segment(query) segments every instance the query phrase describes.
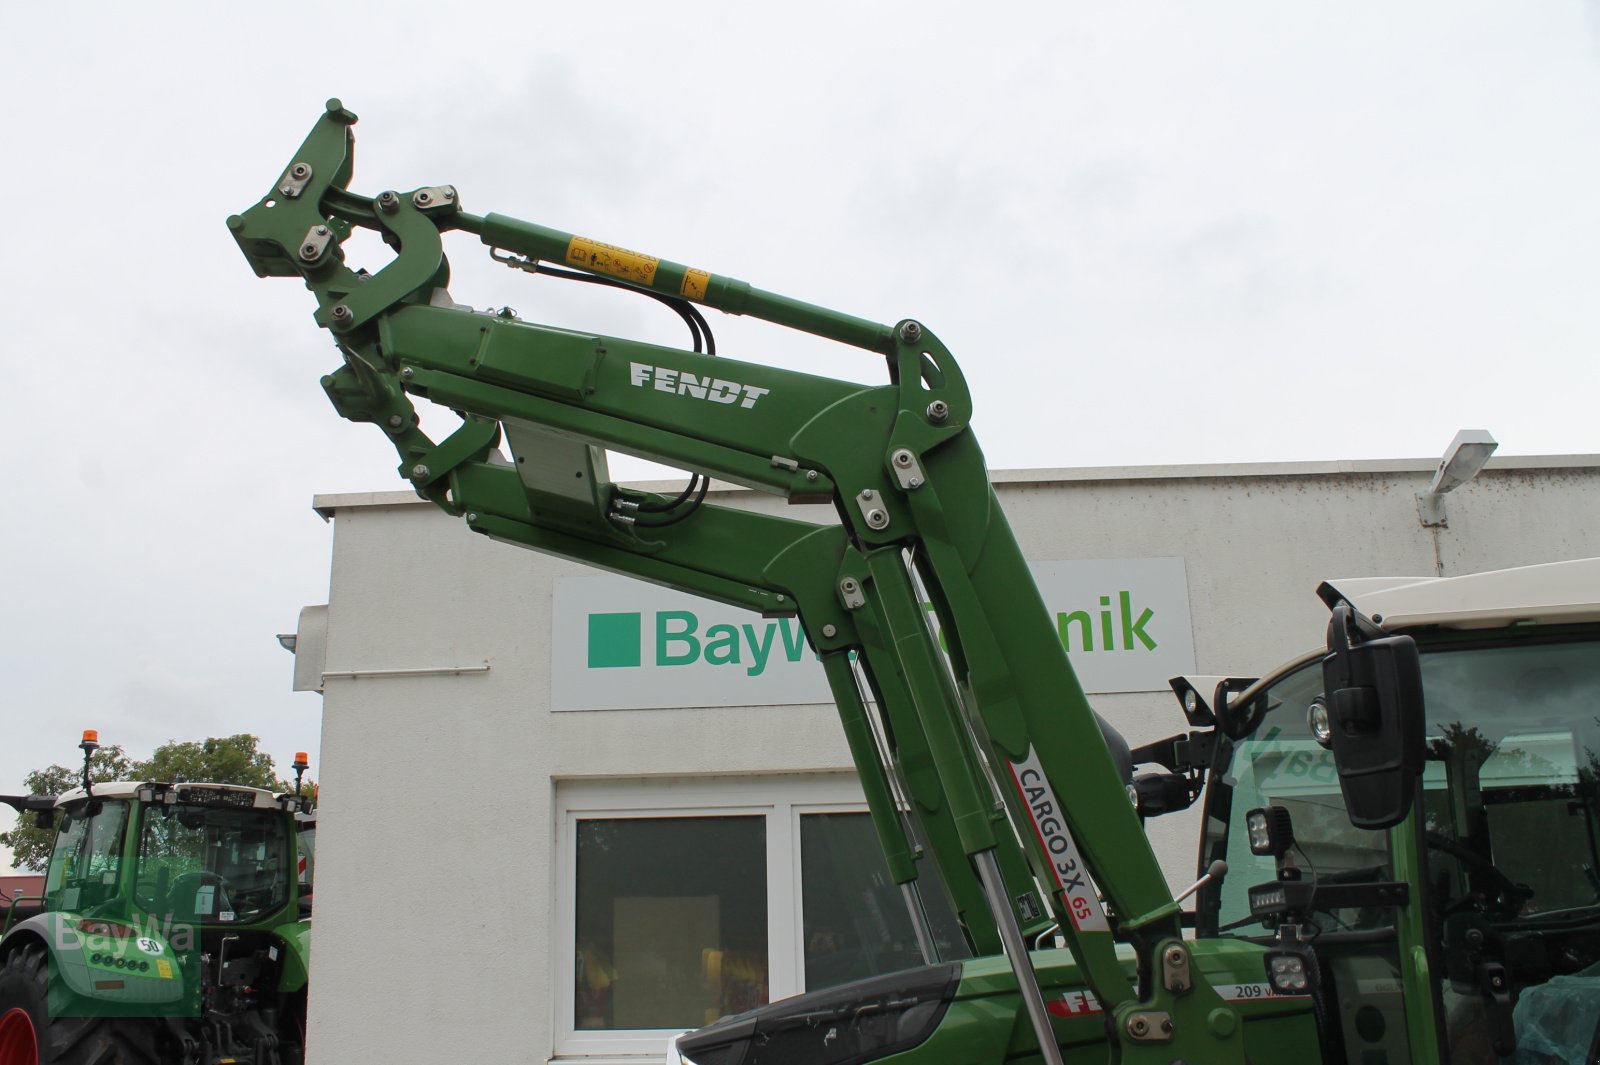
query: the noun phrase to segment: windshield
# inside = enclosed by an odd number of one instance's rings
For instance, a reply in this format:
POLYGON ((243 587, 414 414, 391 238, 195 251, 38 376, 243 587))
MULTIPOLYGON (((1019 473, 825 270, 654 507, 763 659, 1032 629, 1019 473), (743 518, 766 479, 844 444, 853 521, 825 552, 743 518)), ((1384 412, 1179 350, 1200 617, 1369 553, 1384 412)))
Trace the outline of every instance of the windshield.
MULTIPOLYGON (((1558 914, 1600 905, 1600 815, 1595 788, 1600 769, 1600 649, 1593 638, 1579 640, 1459 641, 1423 647, 1422 666, 1427 717, 1428 755, 1424 777, 1424 824, 1434 913, 1447 915, 1468 907, 1506 918, 1558 914)), ((1323 690, 1320 662, 1312 662, 1282 677, 1239 711, 1254 726, 1244 738, 1223 741, 1212 780, 1204 862, 1224 857, 1230 869, 1222 884, 1202 895, 1202 918, 1210 928, 1245 936, 1265 936, 1271 930, 1249 916, 1248 889, 1276 878, 1274 859, 1252 854, 1241 824, 1248 810, 1275 804, 1289 809, 1297 846, 1289 855, 1305 879, 1321 884, 1373 882, 1393 879, 1386 833, 1353 828, 1346 817, 1331 753, 1314 742, 1307 723, 1308 705, 1323 690)), ((1374 929, 1392 924, 1392 912, 1381 906, 1362 910, 1313 907, 1321 931, 1374 929)))
POLYGON ((285 904, 289 879, 288 865, 296 854, 282 815, 272 811, 182 804, 147 807, 140 834, 135 889, 137 904, 151 914, 168 915, 178 921, 209 923, 248 922, 270 913, 285 904))
MULTIPOLYGON (((1223 857, 1229 870, 1220 886, 1201 898, 1218 931, 1247 936, 1268 934, 1262 923, 1249 915, 1248 888, 1277 878, 1274 858, 1252 854, 1242 824, 1248 810, 1275 805, 1289 810, 1297 845, 1290 857, 1306 879, 1329 884, 1385 881, 1392 878, 1389 849, 1384 832, 1354 828, 1348 820, 1332 755, 1315 741, 1306 722, 1309 705, 1323 689, 1320 662, 1313 662, 1273 683, 1241 710, 1244 717, 1260 720, 1249 736, 1222 744, 1224 760, 1213 772, 1206 839, 1206 862, 1223 857)), ((1321 930, 1371 928, 1388 920, 1384 912, 1322 907, 1317 913, 1321 930)))

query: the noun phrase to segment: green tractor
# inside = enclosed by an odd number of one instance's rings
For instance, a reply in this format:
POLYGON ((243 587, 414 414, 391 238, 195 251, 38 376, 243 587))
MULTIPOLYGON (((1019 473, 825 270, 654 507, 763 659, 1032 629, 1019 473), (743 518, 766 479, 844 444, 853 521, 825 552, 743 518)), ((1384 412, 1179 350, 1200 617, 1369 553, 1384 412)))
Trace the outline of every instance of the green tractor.
POLYGON ((0 1065, 166 1065, 301 1065, 304 1055, 310 929, 309 891, 299 850, 310 808, 298 793, 305 756, 296 757, 296 794, 276 795, 264 789, 209 783, 141 781, 90 783, 87 764, 98 745, 93 731, 84 733, 85 771, 83 786, 58 796, 0 796, 1 801, 57 830, 42 898, 13 901, 0 928, 0 1065))

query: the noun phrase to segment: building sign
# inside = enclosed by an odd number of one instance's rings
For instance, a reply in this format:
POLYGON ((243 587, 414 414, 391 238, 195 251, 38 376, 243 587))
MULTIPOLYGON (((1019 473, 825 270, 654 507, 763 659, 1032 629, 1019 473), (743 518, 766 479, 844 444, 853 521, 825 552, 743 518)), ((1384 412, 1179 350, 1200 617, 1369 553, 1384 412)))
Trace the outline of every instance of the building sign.
MULTIPOLYGON (((809 648, 798 618, 772 619, 621 576, 558 577, 554 590, 551 677, 552 710, 581 710, 801 704, 831 704, 832 699, 818 656, 809 648)), ((1035 562, 1029 564, 1062 642, 1087 693, 1166 690, 1169 677, 1196 671, 1184 561, 1180 558, 1035 562)))

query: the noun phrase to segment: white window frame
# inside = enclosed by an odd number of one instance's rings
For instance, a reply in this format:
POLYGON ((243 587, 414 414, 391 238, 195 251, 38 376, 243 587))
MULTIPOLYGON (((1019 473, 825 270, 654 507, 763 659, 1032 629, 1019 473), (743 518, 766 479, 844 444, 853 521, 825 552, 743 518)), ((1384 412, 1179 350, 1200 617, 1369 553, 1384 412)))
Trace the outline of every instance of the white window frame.
POLYGON ((763 816, 766 820, 768 987, 770 1001, 804 991, 804 963, 800 873, 799 817, 811 813, 866 812, 866 805, 854 774, 834 773, 720 778, 556 781, 556 886, 552 962, 554 1061, 580 1057, 589 1065, 648 1056, 660 1059, 678 1030, 578 1030, 575 1024, 576 999, 572 959, 576 953, 576 900, 577 822, 588 819, 742 816, 763 816))

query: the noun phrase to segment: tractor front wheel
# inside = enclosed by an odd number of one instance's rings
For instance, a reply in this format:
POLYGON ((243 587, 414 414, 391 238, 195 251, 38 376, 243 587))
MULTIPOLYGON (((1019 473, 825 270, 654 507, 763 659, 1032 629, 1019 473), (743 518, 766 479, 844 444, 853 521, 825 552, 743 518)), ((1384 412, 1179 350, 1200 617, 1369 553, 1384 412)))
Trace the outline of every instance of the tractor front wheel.
POLYGON ((156 1043, 157 1029, 154 1022, 141 1019, 105 1018, 51 1018, 48 1008, 49 968, 44 948, 30 944, 13 951, 0 963, 0 1065, 157 1065, 161 1060, 156 1043))

